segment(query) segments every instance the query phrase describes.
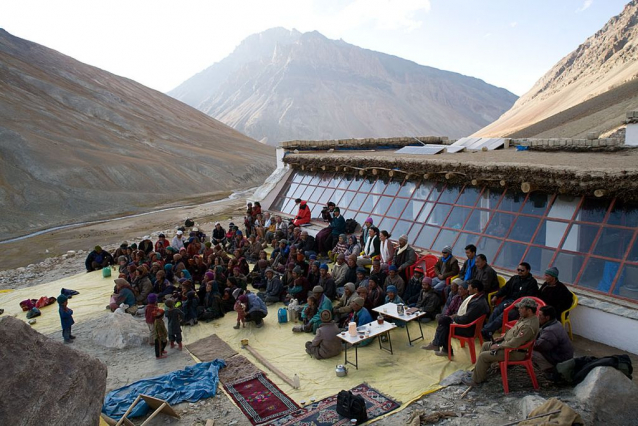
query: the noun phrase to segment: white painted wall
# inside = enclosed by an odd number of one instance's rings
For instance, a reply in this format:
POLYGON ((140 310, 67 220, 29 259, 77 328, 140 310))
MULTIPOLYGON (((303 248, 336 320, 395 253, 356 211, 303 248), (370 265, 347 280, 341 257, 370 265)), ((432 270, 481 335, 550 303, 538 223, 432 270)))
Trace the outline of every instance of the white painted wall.
POLYGON ((580 305, 571 312, 573 333, 594 341, 598 342, 630 352, 634 354, 638 354, 638 321, 581 305, 580 305))
POLYGON ((626 129, 625 144, 628 145, 634 146, 638 146, 638 123, 628 123, 626 129))

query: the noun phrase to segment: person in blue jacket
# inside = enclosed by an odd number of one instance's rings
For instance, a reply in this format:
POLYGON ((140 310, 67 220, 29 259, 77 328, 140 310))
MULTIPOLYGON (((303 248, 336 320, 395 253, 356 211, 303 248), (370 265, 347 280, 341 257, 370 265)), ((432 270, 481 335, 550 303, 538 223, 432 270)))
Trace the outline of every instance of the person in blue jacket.
POLYGON ((57 301, 59 305, 59 313, 61 321, 63 340, 64 338, 64 343, 71 343, 75 337, 71 333, 71 329, 74 322, 73 316, 73 312, 68 306, 68 297, 62 294, 58 296, 57 301))
MULTIPOLYGON (((364 306, 365 302, 363 298, 357 296, 350 304, 353 310, 352 317, 348 322, 355 322, 358 327, 374 322, 370 313, 364 306)), ((375 338, 366 339, 359 343, 359 346, 366 346, 370 344, 375 338)))

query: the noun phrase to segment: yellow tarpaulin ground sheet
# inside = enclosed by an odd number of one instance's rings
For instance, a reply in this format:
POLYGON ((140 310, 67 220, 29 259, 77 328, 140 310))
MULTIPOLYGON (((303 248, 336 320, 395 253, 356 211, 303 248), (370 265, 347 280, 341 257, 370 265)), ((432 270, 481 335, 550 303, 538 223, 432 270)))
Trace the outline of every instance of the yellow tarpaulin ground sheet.
MULTIPOLYGON (((407 346, 407 334, 404 328, 393 329, 391 336, 394 354, 380 350, 377 341, 359 350, 359 369, 349 366, 348 377, 336 377, 335 366, 344 362, 344 355, 326 360, 315 360, 305 353, 304 343, 312 339, 314 335, 307 333, 295 333, 291 331, 293 324, 278 324, 277 319, 277 310, 282 304, 269 306, 269 313, 265 320, 265 326, 259 329, 248 323, 245 329, 235 330, 236 314, 230 311, 224 318, 190 327, 183 327, 184 342, 188 344, 212 334, 216 334, 266 373, 272 381, 297 402, 311 398, 322 399, 365 382, 385 394, 405 404, 424 394, 438 389, 440 380, 459 369, 470 369, 469 349, 460 349, 457 343, 453 343, 456 356, 452 362, 429 351, 421 350, 420 346, 431 341, 435 330, 435 323, 423 324, 425 340, 415 342, 413 347, 407 346), (292 378, 296 374, 300 377, 301 389, 293 389, 265 367, 246 350, 242 349, 240 340, 247 338, 251 347, 292 378)), ((62 280, 0 294, 0 307, 5 309, 5 315, 17 314, 17 317, 26 321, 26 314, 18 307, 21 300, 46 296, 58 297, 61 287, 81 292, 69 301, 69 305, 73 310, 76 323, 106 315, 111 312, 105 309, 113 289, 113 278, 102 278, 101 271, 86 274, 81 274, 62 280)), ((42 315, 33 327, 40 332, 46 334, 61 330, 57 304, 42 308, 42 315)), ((412 339, 419 333, 418 323, 409 324, 412 339)), ((349 350, 348 357, 354 359, 354 350, 349 350)))

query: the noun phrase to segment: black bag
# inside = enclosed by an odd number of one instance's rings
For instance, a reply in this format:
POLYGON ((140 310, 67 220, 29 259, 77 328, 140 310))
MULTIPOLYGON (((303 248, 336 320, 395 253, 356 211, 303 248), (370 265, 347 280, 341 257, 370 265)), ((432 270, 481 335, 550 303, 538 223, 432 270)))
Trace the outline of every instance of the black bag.
POLYGON ((633 368, 631 360, 628 355, 623 354, 621 355, 614 355, 600 358, 592 357, 581 357, 575 358, 575 368, 572 380, 574 385, 581 383, 593 369, 600 366, 610 366, 620 371, 630 379, 632 379, 633 368))
POLYGON ((346 220, 346 224, 345 229, 346 234, 351 234, 355 232, 359 224, 358 223, 355 219, 354 219, 351 218, 346 220))
POLYGON ((358 424, 365 423, 368 419, 365 401, 363 397, 359 395, 355 395, 350 391, 343 390, 338 393, 336 410, 338 414, 349 419, 356 419, 358 424))
POLYGON ((189 228, 194 226, 194 221, 191 219, 186 219, 185 223, 185 227, 189 227, 189 228))

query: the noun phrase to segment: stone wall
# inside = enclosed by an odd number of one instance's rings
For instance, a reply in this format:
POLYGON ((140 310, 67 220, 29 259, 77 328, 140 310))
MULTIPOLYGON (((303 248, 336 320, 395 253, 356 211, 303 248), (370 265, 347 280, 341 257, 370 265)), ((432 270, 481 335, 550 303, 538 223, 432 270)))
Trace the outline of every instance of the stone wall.
POLYGON ((624 145, 624 140, 616 138, 573 139, 565 138, 535 139, 526 138, 522 139, 512 139, 509 144, 516 146, 527 146, 531 149, 536 150, 570 150, 577 149, 584 150, 600 148, 617 148, 624 145))

